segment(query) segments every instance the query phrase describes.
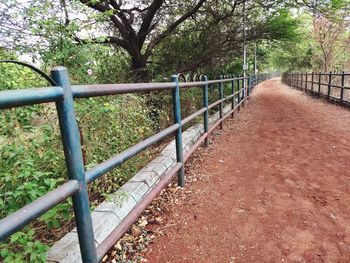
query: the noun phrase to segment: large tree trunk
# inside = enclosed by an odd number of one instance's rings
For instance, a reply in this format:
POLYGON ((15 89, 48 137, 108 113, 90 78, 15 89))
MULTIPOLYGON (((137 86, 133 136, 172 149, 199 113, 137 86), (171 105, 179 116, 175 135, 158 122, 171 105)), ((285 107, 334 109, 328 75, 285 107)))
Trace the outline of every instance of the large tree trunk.
MULTIPOLYGON (((149 112, 149 117, 153 123, 153 128, 155 132, 161 131, 160 122, 160 111, 162 111, 164 105, 162 96, 161 96, 156 92, 150 93, 147 94, 146 102, 149 112)), ((132 69, 134 76, 134 81, 140 83, 147 83, 151 81, 151 77, 147 68, 147 58, 140 54, 132 54, 132 69)))
POLYGON ((147 83, 151 81, 149 72, 147 68, 147 58, 140 54, 133 54, 132 57, 132 70, 134 74, 134 79, 136 82, 143 83, 147 83))

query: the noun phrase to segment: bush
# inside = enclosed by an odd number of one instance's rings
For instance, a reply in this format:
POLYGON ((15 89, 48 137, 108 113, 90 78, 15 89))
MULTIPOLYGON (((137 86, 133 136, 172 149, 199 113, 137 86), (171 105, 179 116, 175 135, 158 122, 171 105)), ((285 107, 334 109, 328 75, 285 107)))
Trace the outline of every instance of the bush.
MULTIPOLYGON (((2 169, 2 174, 0 178, 0 217, 2 218, 14 212, 53 189, 67 180, 67 175, 56 110, 54 104, 49 103, 45 104, 16 108, 1 111, 0 120, 2 124, 0 128, 0 165, 2 169)), ((83 141, 83 150, 86 169, 115 155, 135 144, 153 133, 153 124, 149 117, 150 113, 145 104, 145 98, 137 95, 122 95, 120 96, 84 99, 75 102, 75 107, 79 127, 83 141)), ((21 231, 14 234, 6 241, 0 244, 1 256, 5 262, 19 262, 23 261, 40 262, 45 262, 45 253, 49 246, 62 235, 55 232, 69 231, 74 225, 71 199, 67 202, 58 205, 21 231)), ((89 186, 90 199, 92 206, 104 200, 107 195, 117 190, 124 182, 144 165, 148 160, 152 150, 148 150, 130 160, 121 167, 107 174, 89 186)), ((25 82, 20 78, 12 78, 6 85, 2 85, 1 89, 18 88, 24 86, 25 82)), ((5 81, 12 74, 5 74, 0 81, 5 81)), ((26 72, 26 77, 31 76, 32 72, 26 72)), ((43 86, 41 82, 37 82, 38 85, 43 86)))

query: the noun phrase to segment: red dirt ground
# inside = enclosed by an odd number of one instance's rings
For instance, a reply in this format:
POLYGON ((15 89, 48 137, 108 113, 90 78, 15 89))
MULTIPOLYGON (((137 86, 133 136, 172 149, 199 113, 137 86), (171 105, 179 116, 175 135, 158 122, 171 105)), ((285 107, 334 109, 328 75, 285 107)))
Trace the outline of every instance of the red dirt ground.
POLYGON ((167 220, 161 227, 164 235, 156 238, 143 256, 150 262, 350 262, 350 191, 349 187, 350 169, 350 112, 346 109, 319 101, 281 84, 279 78, 264 82, 258 87, 244 109, 232 120, 227 121, 224 126, 224 132, 215 138, 209 149, 201 149, 193 158, 187 175, 196 182, 188 183, 183 191, 190 194, 176 205, 171 206, 166 215, 167 220))

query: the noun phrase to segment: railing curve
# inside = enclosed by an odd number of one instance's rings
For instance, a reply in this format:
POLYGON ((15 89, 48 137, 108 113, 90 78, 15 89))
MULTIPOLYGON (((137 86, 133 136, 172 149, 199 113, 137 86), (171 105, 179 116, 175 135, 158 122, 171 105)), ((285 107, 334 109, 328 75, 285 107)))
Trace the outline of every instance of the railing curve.
POLYGON ((283 74, 282 79, 284 83, 293 87, 300 90, 304 91, 309 94, 318 97, 323 98, 331 102, 339 103, 341 105, 346 106, 350 106, 350 73, 342 71, 333 71, 329 72, 288 72, 283 74))

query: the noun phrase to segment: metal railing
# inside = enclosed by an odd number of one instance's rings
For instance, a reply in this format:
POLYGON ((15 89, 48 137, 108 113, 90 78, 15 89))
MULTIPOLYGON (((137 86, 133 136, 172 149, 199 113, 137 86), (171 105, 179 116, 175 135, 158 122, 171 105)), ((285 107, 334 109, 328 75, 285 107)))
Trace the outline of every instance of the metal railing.
POLYGON ((185 186, 184 163, 203 141, 208 147, 208 135, 220 124, 222 129, 223 121, 241 107, 248 98, 255 85, 269 77, 267 74, 247 77, 222 76, 219 80, 210 80, 205 76, 201 76, 199 81, 185 82, 179 82, 179 75, 173 75, 172 82, 158 83, 107 84, 71 86, 67 69, 63 67, 55 67, 51 72, 51 78, 57 86, 19 90, 0 91, 0 108, 3 109, 50 102, 55 102, 59 121, 61 135, 68 175, 68 181, 17 211, 4 218, 0 222, 0 240, 3 241, 11 235, 55 206, 68 198, 72 197, 81 254, 83 262, 96 262, 101 259, 111 246, 115 242, 122 236, 155 197, 170 181, 174 175, 178 172, 178 185, 185 186), (82 152, 74 105, 74 99, 130 93, 140 93, 160 90, 169 90, 172 94, 174 118, 174 124, 167 128, 86 171, 84 169, 82 152), (177 163, 144 198, 141 202, 137 204, 120 224, 122 226, 113 232, 97 247, 95 246, 88 194, 87 184, 97 179, 139 153, 171 134, 175 134, 177 163), (185 118, 181 119, 180 90, 193 87, 201 87, 203 92, 203 106, 200 110, 185 118), (182 142, 182 127, 187 123, 203 114, 204 132, 184 157, 182 142), (208 85, 218 85, 219 97, 217 101, 208 105, 208 85), (210 127, 208 122, 209 110, 219 105, 219 120, 210 127), (231 94, 224 98, 223 84, 231 84, 231 94), (227 100, 231 105, 230 111, 224 114, 224 104, 227 100))
POLYGON ((330 101, 338 103, 342 105, 350 106, 350 73, 340 72, 334 72, 324 73, 320 72, 304 73, 295 72, 291 73, 285 73, 283 76, 283 82, 291 86, 304 91, 312 95, 326 99, 330 101))

